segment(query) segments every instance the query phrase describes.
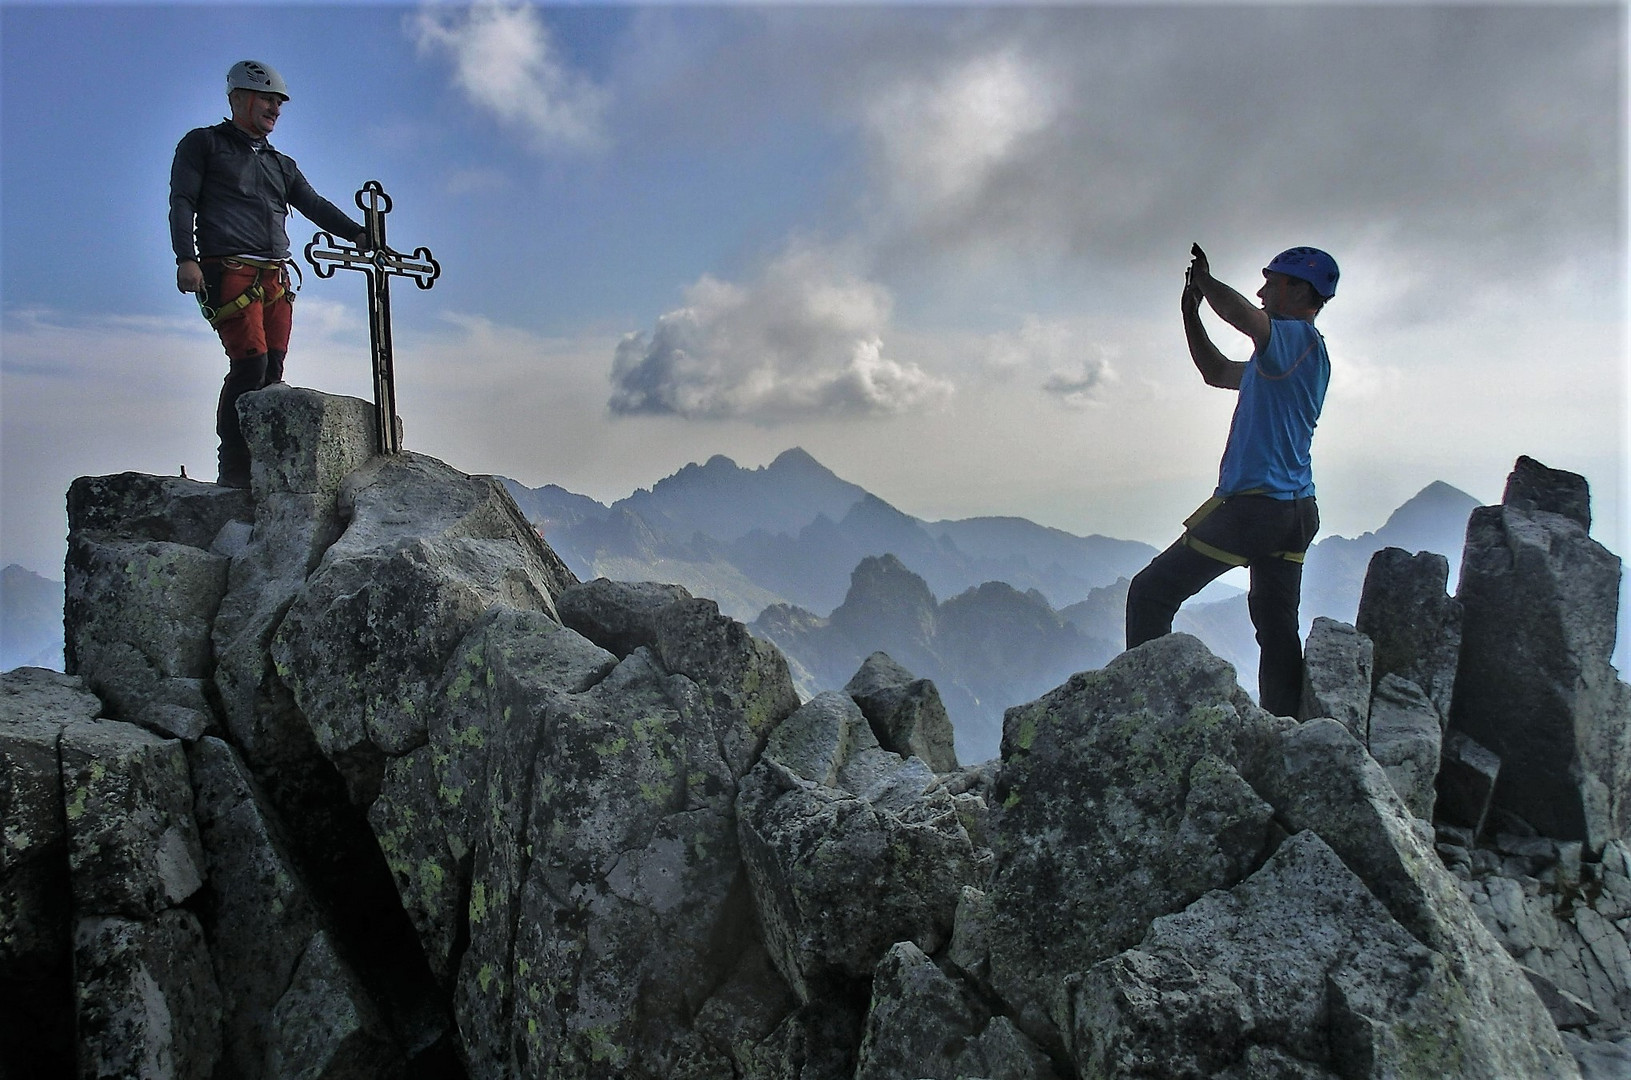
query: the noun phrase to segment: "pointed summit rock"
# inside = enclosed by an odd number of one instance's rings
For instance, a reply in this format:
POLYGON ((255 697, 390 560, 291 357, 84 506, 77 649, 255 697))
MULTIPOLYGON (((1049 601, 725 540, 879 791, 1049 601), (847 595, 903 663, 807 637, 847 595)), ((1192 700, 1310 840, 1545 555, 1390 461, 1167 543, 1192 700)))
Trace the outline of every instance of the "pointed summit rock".
POLYGON ((846 600, 831 616, 832 626, 856 638, 863 634, 886 644, 884 649, 910 667, 930 649, 936 622, 936 600, 923 579, 912 572, 893 554, 863 559, 855 568, 846 600))
POLYGON ((1580 840, 1596 851, 1609 839, 1631 835, 1631 692, 1609 662, 1616 636, 1622 561, 1588 535, 1589 510, 1581 509, 1585 479, 1520 458, 1506 489, 1513 502, 1477 509, 1469 524, 1458 598, 1463 610, 1463 638, 1452 703, 1451 725, 1498 755, 1502 762, 1494 802, 1549 837, 1580 840))
POLYGON ((1414 550, 1427 550, 1450 556, 1459 555, 1465 520, 1479 504, 1474 497, 1442 481, 1434 481, 1395 510, 1375 535, 1379 543, 1414 550))
POLYGON ((801 447, 793 447, 778 455, 766 469, 773 474, 786 477, 801 475, 814 476, 824 479, 834 477, 833 473, 801 447))

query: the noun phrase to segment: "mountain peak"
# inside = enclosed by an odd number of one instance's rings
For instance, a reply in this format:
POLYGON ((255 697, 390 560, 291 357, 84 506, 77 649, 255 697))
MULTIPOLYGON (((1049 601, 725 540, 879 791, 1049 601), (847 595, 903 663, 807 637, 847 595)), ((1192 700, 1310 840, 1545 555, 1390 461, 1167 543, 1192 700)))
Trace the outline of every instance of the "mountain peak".
POLYGON ((801 447, 793 447, 782 452, 771 462, 768 468, 785 470, 790 469, 807 469, 812 468, 825 472, 831 472, 815 458, 801 447))
POLYGON ((858 486, 839 478, 800 447, 785 451, 767 466, 744 468, 720 453, 710 457, 704 465, 691 464, 617 504, 637 512, 658 532, 685 543, 698 531, 721 541, 731 541, 757 530, 773 535, 795 535, 822 514, 838 521, 867 493, 858 486))
POLYGON ((1394 511, 1377 535, 1386 538, 1396 546, 1406 547, 1410 545, 1399 541, 1409 538, 1429 549, 1452 556, 1459 554, 1461 535, 1468 517, 1479 504, 1476 498, 1442 481, 1434 481, 1394 511), (1451 550, 1441 551, 1447 545, 1451 550))
POLYGON ((1420 501, 1441 505, 1453 502, 1470 502, 1476 505, 1477 501, 1473 496, 1443 481, 1433 481, 1400 507, 1401 511, 1420 501))

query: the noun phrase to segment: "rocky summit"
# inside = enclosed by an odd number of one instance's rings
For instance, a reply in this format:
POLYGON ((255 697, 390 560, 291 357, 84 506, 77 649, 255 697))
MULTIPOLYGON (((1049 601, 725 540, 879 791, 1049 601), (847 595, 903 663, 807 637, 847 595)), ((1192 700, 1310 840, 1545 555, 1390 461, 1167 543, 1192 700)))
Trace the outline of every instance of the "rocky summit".
POLYGON ((1303 717, 1269 716, 1240 688, 1233 668, 1181 633, 1143 645, 1006 713, 999 758, 960 764, 937 688, 885 653, 867 657, 844 690, 801 701, 780 652, 678 585, 577 581, 499 484, 418 455, 374 456, 369 404, 282 386, 244 396, 239 408, 255 462, 248 491, 140 474, 80 478, 69 493, 65 674, 24 667, 0 677, 0 1076, 373 1080, 398 1077, 863 1080, 1514 1078, 1631 1077, 1631 862, 1625 845, 1631 749, 1626 687, 1609 664, 1620 563, 1588 538, 1589 506, 1578 478, 1521 460, 1504 504, 1475 512, 1456 596, 1447 594, 1443 558, 1392 550, 1374 560, 1355 627, 1322 619, 1310 637, 1303 717))

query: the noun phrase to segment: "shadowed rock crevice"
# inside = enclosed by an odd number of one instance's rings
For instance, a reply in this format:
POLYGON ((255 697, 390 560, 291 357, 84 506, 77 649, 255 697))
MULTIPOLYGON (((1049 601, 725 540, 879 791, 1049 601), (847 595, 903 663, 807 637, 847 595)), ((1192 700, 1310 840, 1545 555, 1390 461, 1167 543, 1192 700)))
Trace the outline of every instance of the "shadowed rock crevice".
POLYGON ((290 786, 274 785, 268 791, 269 799, 281 820, 300 820, 305 828, 291 835, 290 851, 295 867, 309 886, 325 922, 333 928, 336 952, 349 964, 373 1000, 379 1003, 400 1044, 413 1061, 428 1053, 444 1063, 452 1044, 452 1018, 431 971, 418 936, 402 908, 393 879, 365 814, 345 798, 345 786, 337 770, 313 768, 290 786))
POLYGON ((9 729, 0 756, 6 768, 5 803, 5 844, 0 849, 0 944, 5 962, 0 964, 0 1058, 22 1073, 31 1070, 40 1075, 69 1075, 75 1062, 75 983, 71 964, 72 920, 72 884, 65 845, 68 834, 67 802, 62 796, 62 724, 74 716, 94 716, 98 704, 66 676, 41 672, 34 679, 47 698, 31 709, 18 700, 23 694, 14 677, 0 677, 0 721, 9 729))

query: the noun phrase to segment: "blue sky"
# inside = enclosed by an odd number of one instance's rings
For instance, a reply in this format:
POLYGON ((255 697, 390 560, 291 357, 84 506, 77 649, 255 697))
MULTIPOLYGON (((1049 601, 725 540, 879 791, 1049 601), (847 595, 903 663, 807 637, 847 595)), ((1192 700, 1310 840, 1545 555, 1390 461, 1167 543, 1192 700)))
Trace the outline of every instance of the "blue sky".
MULTIPOLYGON (((1621 6, 1113 6, 164 6, 0 4, 0 560, 60 576, 64 493, 73 476, 132 470, 214 476, 213 405, 225 364, 216 339, 175 285, 165 226, 169 159, 182 134, 223 116, 225 69, 244 57, 273 64, 292 91, 272 141, 341 207, 367 179, 380 179, 395 201, 388 232, 396 247, 430 246, 444 269, 433 291, 394 290, 399 397, 408 446, 464 469, 559 485, 608 501, 718 452, 753 467, 798 444, 845 477, 925 519, 1013 513, 1065 529, 1165 543, 1212 486, 1234 398, 1203 386, 1185 355, 1176 303, 1191 241, 1207 247, 1217 273, 1250 294, 1274 252, 1304 242, 1330 249, 1344 268, 1340 294, 1321 317, 1335 372, 1314 455, 1326 532, 1357 535, 1435 479, 1492 502, 1519 453, 1589 476, 1602 540, 1619 552, 1626 532, 1626 14, 1621 6)), ((306 275, 287 377, 333 393, 370 396, 362 277, 306 275)), ((1212 321, 1219 346, 1244 360, 1244 341, 1212 321)), ((291 216, 296 251, 315 228, 291 216)))

